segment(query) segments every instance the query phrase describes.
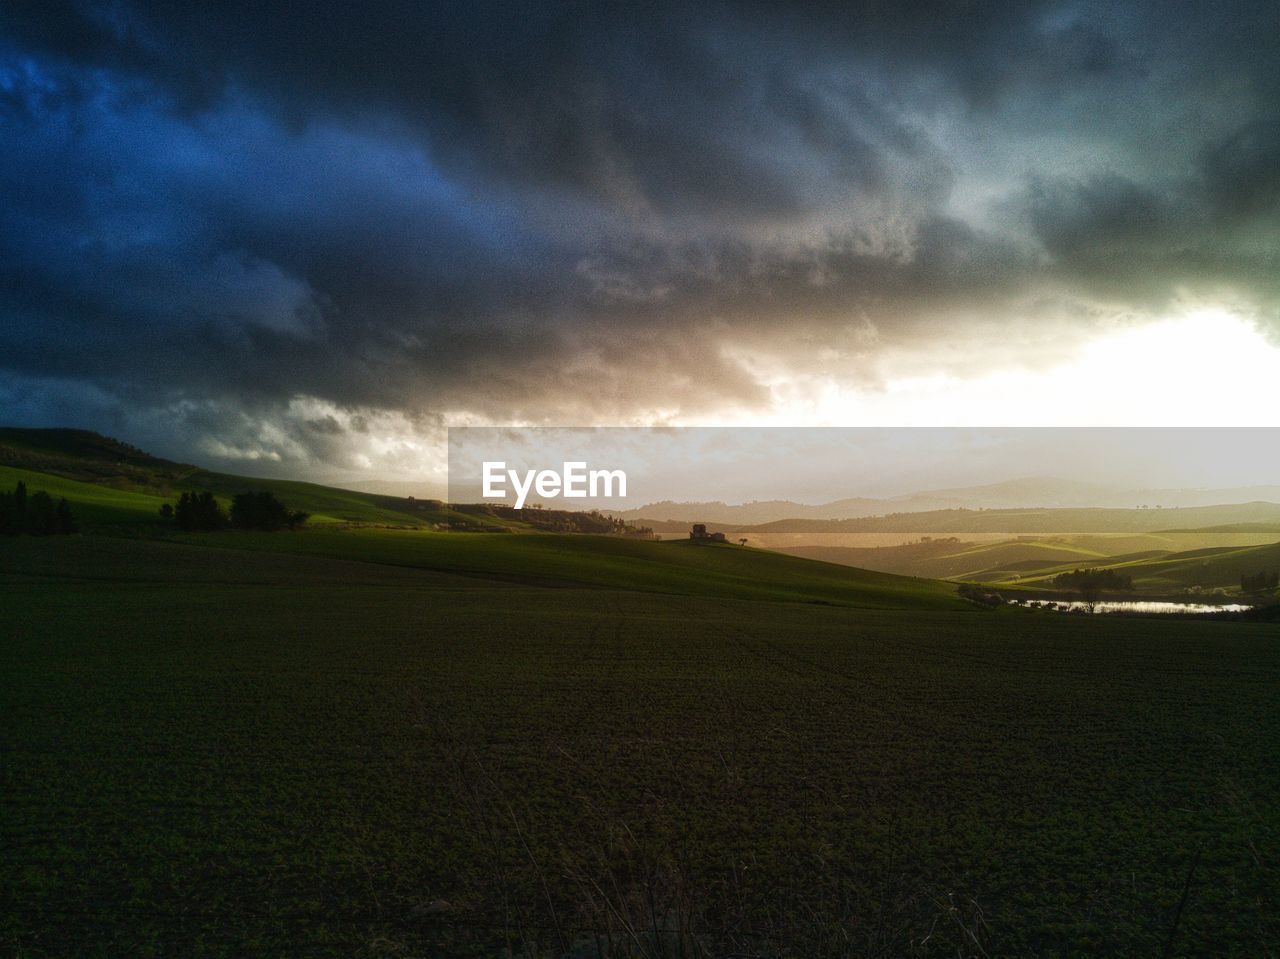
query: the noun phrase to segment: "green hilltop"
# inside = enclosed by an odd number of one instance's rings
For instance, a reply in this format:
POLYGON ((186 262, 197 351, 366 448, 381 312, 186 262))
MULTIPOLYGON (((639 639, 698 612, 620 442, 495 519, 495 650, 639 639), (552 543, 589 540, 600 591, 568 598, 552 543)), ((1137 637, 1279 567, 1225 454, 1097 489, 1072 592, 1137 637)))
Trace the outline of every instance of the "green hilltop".
MULTIPOLYGON (((86 518, 94 522, 128 522, 155 516, 162 502, 175 499, 183 492, 209 491, 224 500, 249 488, 272 491, 293 508, 308 511, 316 523, 370 523, 418 526, 446 520, 425 501, 338 489, 310 483, 223 474, 155 457, 126 443, 83 430, 2 428, 0 432, 0 480, 8 484, 37 472, 77 485, 62 486, 57 494, 72 501, 93 504, 86 518)), ((54 493, 46 481, 36 481, 38 486, 54 493)))

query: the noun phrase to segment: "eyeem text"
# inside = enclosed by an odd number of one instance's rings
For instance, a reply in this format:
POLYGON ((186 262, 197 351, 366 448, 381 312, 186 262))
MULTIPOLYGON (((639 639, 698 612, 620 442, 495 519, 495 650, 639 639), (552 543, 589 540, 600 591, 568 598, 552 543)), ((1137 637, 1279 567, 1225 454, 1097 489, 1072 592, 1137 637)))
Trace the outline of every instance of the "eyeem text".
POLYGON ((523 476, 518 470, 507 469, 505 461, 484 461, 483 466, 483 497, 487 499, 505 499, 508 494, 508 482, 515 497, 515 509, 522 509, 531 491, 544 498, 626 497, 627 476, 623 470, 588 470, 585 462, 564 462, 561 472, 549 469, 524 471, 523 476))

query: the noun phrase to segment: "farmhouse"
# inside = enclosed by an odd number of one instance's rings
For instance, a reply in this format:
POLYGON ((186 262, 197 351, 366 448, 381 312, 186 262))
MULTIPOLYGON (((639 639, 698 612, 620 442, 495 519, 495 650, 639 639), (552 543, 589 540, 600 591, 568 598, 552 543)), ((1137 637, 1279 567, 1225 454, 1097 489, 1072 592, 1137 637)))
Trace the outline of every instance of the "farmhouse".
POLYGON ((705 524, 693 524, 689 539, 714 542, 727 542, 726 534, 722 532, 716 532, 708 533, 707 529, 705 524))

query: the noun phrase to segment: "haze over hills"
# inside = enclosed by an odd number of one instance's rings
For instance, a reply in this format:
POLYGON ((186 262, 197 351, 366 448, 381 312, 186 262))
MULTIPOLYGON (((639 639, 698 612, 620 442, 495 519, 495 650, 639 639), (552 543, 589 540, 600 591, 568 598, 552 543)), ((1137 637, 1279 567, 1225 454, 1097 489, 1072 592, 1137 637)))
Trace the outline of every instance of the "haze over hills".
POLYGON ((891 497, 851 497, 812 505, 782 499, 733 504, 721 502, 678 502, 667 500, 615 513, 625 519, 634 520, 720 523, 740 527, 772 523, 785 520, 847 520, 896 514, 951 510, 1191 508, 1262 502, 1280 503, 1280 485, 1211 489, 1125 488, 1047 477, 1029 477, 981 486, 928 490, 891 497))
POLYGON ((162 503, 175 501, 184 493, 210 493, 225 502, 242 492, 270 492, 289 506, 307 512, 312 525, 352 524, 413 528, 448 528, 460 531, 538 531, 642 535, 593 513, 551 509, 519 511, 496 504, 462 504, 450 509, 441 500, 385 495, 300 481, 221 473, 156 457, 122 441, 84 430, 0 428, 0 490, 11 489, 20 481, 29 488, 67 499, 86 532, 100 532, 109 527, 155 525, 162 503))
MULTIPOLYGON (((924 534, 936 536, 982 534, 1003 537, 1026 534, 1141 533, 1174 530, 1202 530, 1209 527, 1230 534, 1253 532, 1262 534, 1280 530, 1280 503, 1259 502, 1165 509, 1041 508, 1003 509, 954 509, 890 513, 839 520, 807 519, 787 519, 758 524, 706 523, 734 538, 748 537, 754 545, 770 546, 833 542, 830 537, 881 534, 913 535, 924 534)), ((647 518, 631 521, 653 529, 658 535, 686 535, 690 522, 679 520, 660 521, 647 518)))
MULTIPOLYGON (((650 526, 663 535, 685 534, 689 523, 704 522, 742 533, 867 533, 887 531, 936 534, 991 532, 1129 532, 1280 523, 1280 485, 1221 489, 1131 489, 1046 477, 1030 477, 986 485, 929 490, 892 497, 851 497, 814 505, 781 499, 743 503, 662 501, 631 510, 605 511, 632 523, 650 526)), ((156 457, 127 443, 84 430, 0 428, 0 467, 33 470, 71 480, 156 496, 186 489, 210 489, 222 496, 248 480, 156 457)), ((254 479, 256 485, 274 490, 319 516, 362 521, 423 521, 424 500, 343 490, 295 481, 254 479)))
MULTIPOLYGON (((1028 537, 992 543, 974 543, 951 538, 929 539, 892 547, 869 548, 814 546, 782 547, 776 551, 806 558, 903 575, 942 579, 959 579, 1022 587, 1051 588, 1054 575, 1083 567, 1114 568, 1131 576, 1139 593, 1166 593, 1187 588, 1235 590, 1243 575, 1280 569, 1280 541, 1234 545, 1216 542, 1212 534, 1190 531, 1183 533, 1112 535, 1053 535, 1036 538, 1028 537)), ((1271 535, 1280 540, 1280 529, 1271 535)))
POLYGON ((74 502, 93 502, 88 517, 108 522, 127 520, 135 514, 151 515, 163 499, 176 499, 181 492, 209 491, 224 498, 249 488, 270 490, 297 508, 310 512, 314 521, 416 524, 426 520, 422 502, 333 488, 305 482, 230 475, 156 457, 125 442, 85 430, 0 428, 0 474, 7 483, 34 473, 59 478, 54 487, 74 502))

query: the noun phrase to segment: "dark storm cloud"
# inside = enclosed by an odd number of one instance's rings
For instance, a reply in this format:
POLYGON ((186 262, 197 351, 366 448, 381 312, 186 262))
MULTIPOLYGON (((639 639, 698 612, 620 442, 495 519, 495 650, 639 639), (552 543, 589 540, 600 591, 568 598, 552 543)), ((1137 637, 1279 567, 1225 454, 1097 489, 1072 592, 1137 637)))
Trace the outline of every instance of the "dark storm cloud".
POLYGON ((0 11, 0 366, 16 416, 39 419, 67 406, 44 393, 83 396, 86 417, 128 408, 189 426, 170 449, 196 449, 194 437, 220 436, 222 445, 338 461, 366 410, 430 424, 450 412, 502 419, 659 417, 765 405, 769 395, 740 355, 745 348, 802 367, 821 347, 864 359, 843 374, 873 376, 874 349, 959 338, 967 316, 990 322, 1099 323, 1097 303, 1154 314, 1192 287, 1228 293, 1265 323, 1276 318, 1280 76, 1274 4, 807 4, 167 3, 16 2, 0 11))

